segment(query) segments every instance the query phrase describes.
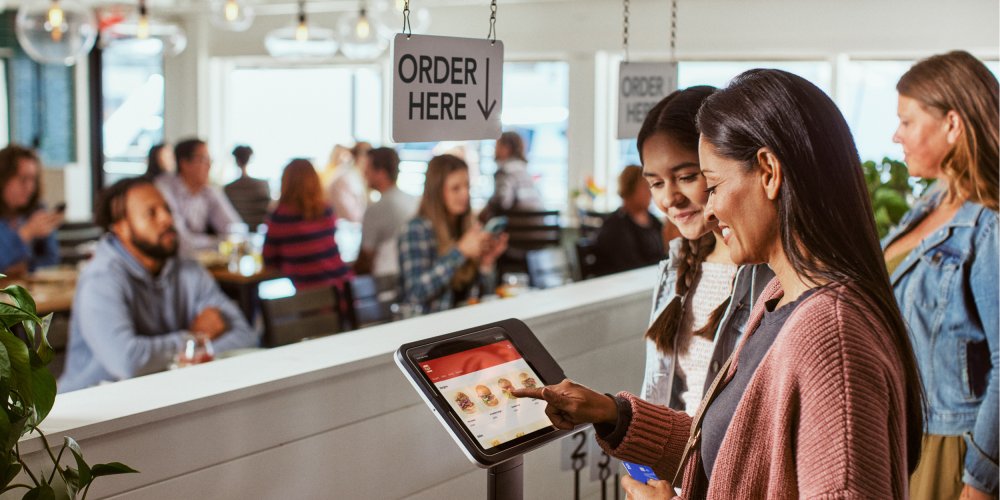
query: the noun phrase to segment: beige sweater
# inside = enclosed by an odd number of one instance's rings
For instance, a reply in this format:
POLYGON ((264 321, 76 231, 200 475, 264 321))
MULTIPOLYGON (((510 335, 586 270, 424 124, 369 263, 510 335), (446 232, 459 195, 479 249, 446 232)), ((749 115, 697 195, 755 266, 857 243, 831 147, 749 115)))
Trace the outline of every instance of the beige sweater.
MULTIPOLYGON (((686 465, 682 488, 684 497, 728 499, 759 498, 861 498, 898 499, 907 498, 907 458, 904 374, 900 354, 883 326, 873 319, 878 313, 864 303, 858 293, 839 284, 819 291, 802 302, 787 320, 748 385, 722 443, 709 485, 699 484, 700 451, 696 449, 686 465)), ((620 394, 632 402, 632 422, 621 444, 615 450, 599 439, 601 445, 614 457, 652 466, 660 478, 670 480, 676 471, 689 434, 692 418, 686 414, 648 403, 628 393, 620 394)), ((747 332, 755 332, 762 319, 765 301, 782 296, 780 286, 775 279, 763 293, 749 320, 747 332)), ((726 375, 730 380, 738 368, 735 361, 726 375)), ((738 357, 742 342, 733 355, 738 357)))

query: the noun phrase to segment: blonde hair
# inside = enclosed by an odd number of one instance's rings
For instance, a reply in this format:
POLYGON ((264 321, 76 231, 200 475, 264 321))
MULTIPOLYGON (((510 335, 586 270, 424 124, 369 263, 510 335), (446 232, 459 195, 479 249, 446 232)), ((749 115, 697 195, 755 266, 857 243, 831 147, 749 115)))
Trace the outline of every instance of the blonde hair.
POLYGON ((997 96, 1000 89, 997 79, 981 61, 965 51, 954 51, 944 54, 932 56, 917 63, 901 77, 896 87, 899 94, 917 100, 924 106, 944 114, 953 111, 960 117, 964 132, 944 158, 941 168, 947 179, 947 196, 951 199, 968 199, 998 211, 998 129, 1000 101, 997 96))
MULTIPOLYGON (((435 235, 439 255, 447 254, 455 245, 457 241, 472 224, 471 206, 467 205, 464 213, 454 217, 449 215, 445 202, 445 183, 448 176, 455 172, 463 171, 468 172, 468 165, 461 159, 449 153, 431 158, 426 170, 424 190, 418 210, 418 215, 430 221, 435 235)), ((453 275, 452 288, 460 288, 470 283, 475 279, 477 262, 469 260, 453 275)))

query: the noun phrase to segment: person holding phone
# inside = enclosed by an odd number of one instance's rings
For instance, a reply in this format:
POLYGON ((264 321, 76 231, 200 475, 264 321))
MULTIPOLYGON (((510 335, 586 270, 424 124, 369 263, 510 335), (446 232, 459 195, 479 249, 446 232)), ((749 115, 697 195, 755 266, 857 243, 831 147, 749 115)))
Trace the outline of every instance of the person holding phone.
POLYGON ((776 273, 753 309, 742 340, 707 392, 695 416, 644 401, 625 391, 612 398, 567 380, 541 389, 514 391, 515 396, 546 399, 548 415, 558 429, 594 422, 600 445, 612 456, 651 467, 662 480, 644 484, 626 476, 621 482, 631 498, 674 498, 673 485, 681 486, 684 498, 906 498, 910 473, 918 466, 923 425, 923 395, 913 350, 891 288, 879 244, 870 201, 852 135, 838 108, 825 93, 807 80, 781 70, 751 70, 736 77, 729 86, 708 97, 699 112, 699 159, 709 195, 704 217, 717 221, 734 263, 743 264, 767 263, 776 273))
POLYGON ((59 263, 59 249, 54 233, 65 218, 61 210, 46 210, 41 203, 41 162, 35 151, 13 144, 0 150, 0 224, 0 272, 11 277, 21 277, 39 267, 53 265, 59 263))
POLYGON ((897 83, 899 126, 892 139, 902 145, 909 174, 937 181, 882 242, 896 297, 907 323, 928 397, 927 425, 920 466, 911 479, 911 499, 995 498, 998 491, 998 426, 1000 371, 998 256, 998 105, 998 81, 984 64, 967 52, 952 52, 919 61, 897 83))
POLYGON ((461 159, 447 154, 434 157, 428 164, 424 192, 418 208, 417 216, 408 223, 399 240, 399 257, 403 302, 418 306, 425 312, 443 311, 471 298, 476 298, 475 287, 482 294, 490 293, 496 288, 495 261, 507 248, 508 235, 494 236, 484 230, 473 218, 470 205, 468 165, 461 159))

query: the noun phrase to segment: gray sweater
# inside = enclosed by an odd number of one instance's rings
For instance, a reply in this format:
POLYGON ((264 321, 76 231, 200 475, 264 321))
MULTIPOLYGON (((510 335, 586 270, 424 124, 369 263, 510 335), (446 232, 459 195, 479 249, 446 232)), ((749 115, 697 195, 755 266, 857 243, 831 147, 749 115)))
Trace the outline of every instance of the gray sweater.
POLYGON ((258 346, 259 334, 252 329, 239 309, 220 289, 209 273, 196 262, 177 258, 168 259, 158 276, 153 276, 128 253, 114 235, 106 234, 100 241, 94 257, 80 275, 74 299, 70 325, 70 333, 65 370, 57 386, 61 393, 95 385, 103 381, 117 381, 166 369, 177 352, 190 322, 206 307, 218 307, 230 329, 212 341, 217 353, 238 348, 258 346))

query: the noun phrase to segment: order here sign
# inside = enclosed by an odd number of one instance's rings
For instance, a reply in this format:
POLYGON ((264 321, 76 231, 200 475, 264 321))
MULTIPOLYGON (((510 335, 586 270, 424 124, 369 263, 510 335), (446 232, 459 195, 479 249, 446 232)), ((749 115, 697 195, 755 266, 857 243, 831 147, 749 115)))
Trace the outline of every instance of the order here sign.
POLYGON ((618 139, 625 139, 636 138, 643 122, 650 109, 666 96, 677 89, 677 63, 646 63, 622 62, 619 69, 618 130, 618 139))
POLYGON ((393 116, 392 138, 396 143, 446 140, 497 139, 501 133, 503 42, 477 39, 435 36, 396 34, 393 46, 393 116))

